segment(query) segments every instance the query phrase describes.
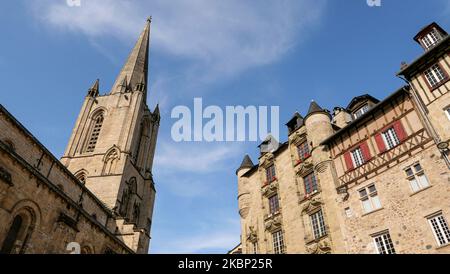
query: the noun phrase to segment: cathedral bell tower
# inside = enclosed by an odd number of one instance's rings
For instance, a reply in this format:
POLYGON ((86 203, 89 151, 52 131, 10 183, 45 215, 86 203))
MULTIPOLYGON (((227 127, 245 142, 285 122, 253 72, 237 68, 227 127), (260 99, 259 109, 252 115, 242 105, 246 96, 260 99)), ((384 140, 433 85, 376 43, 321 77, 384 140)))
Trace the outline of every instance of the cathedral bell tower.
POLYGON ((144 253, 148 251, 153 208, 155 196, 155 190, 152 174, 152 167, 160 119, 158 105, 152 113, 146 103, 149 53, 149 43, 151 19, 149 18, 139 38, 109 93, 101 95, 98 79, 88 91, 65 152, 61 162, 81 181, 109 208, 117 215, 117 236, 123 239, 125 243, 138 253, 144 253))

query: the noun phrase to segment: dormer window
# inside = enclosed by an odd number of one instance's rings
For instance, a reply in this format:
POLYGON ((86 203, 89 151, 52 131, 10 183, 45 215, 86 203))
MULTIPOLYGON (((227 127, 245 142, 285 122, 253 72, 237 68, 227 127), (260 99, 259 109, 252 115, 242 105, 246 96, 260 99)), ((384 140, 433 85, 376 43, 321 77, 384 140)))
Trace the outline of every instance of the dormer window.
POLYGON ((446 37, 448 35, 445 30, 440 27, 437 23, 433 22, 427 26, 422 29, 414 38, 414 40, 420 44, 426 51, 430 50, 446 37))
POLYGON ((369 111, 369 106, 370 105, 366 104, 364 105, 355 111, 354 114, 353 113, 355 119, 357 119, 369 111))
POLYGON ((432 30, 422 38, 422 44, 427 48, 425 49, 429 49, 438 43, 441 39, 436 30, 434 29, 432 30))
POLYGON ((288 133, 289 135, 294 132, 298 129, 303 126, 304 122, 303 118, 300 114, 296 112, 293 117, 286 125, 288 128, 288 133))
POLYGON ((368 112, 377 104, 379 103, 379 100, 368 94, 363 94, 365 95, 358 96, 353 98, 349 104, 346 109, 350 113, 351 113, 353 119, 357 119, 359 118, 368 112))

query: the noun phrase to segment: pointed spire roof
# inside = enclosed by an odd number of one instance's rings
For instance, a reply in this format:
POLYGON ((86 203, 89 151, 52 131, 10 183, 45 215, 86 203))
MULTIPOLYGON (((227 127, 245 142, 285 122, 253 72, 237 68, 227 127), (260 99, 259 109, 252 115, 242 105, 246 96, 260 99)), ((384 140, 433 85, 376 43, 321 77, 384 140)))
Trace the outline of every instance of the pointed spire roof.
POLYGON ((312 100, 307 114, 304 119, 306 121, 307 118, 311 115, 315 113, 324 113, 330 117, 331 118, 330 114, 328 110, 324 109, 317 104, 314 100, 312 100))
MULTIPOLYGON (((118 76, 112 88, 111 93, 120 92, 123 86, 123 80, 127 78, 128 86, 132 91, 136 90, 138 84, 140 84, 144 81, 146 82, 148 76, 149 46, 150 33, 151 17, 149 17, 143 30, 141 33, 139 38, 129 56, 126 62, 118 76)), ((146 89, 144 84, 144 91, 146 94, 146 89)))
POLYGON ((160 114, 159 103, 158 103, 155 108, 153 112, 153 114, 158 115, 159 117, 160 114))
POLYGON ((323 110, 313 99, 312 101, 309 108, 307 115, 311 114, 312 113, 324 111, 323 110))
POLYGON ((94 83, 88 91, 88 96, 90 96, 95 97, 99 95, 99 79, 96 79, 96 81, 94 83))
POLYGON ((254 165, 249 155, 247 154, 246 154, 239 168, 237 169, 236 173, 236 175, 238 171, 245 168, 252 168, 254 165))

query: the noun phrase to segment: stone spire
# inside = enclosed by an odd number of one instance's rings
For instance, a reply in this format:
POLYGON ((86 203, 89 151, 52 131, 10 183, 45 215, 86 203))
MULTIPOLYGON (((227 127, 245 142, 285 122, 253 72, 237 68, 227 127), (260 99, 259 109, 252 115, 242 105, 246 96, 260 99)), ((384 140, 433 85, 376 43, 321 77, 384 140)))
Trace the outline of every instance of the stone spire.
POLYGON ((91 88, 89 88, 88 92, 88 96, 95 97, 97 97, 99 94, 99 79, 95 79, 97 80, 95 81, 91 88))
POLYGON ((130 54, 126 62, 116 80, 112 88, 111 93, 112 94, 120 92, 134 91, 138 90, 144 92, 144 99, 145 101, 147 88, 146 86, 148 74, 149 50, 149 41, 150 33, 151 17, 149 17, 145 26, 138 40, 130 54))

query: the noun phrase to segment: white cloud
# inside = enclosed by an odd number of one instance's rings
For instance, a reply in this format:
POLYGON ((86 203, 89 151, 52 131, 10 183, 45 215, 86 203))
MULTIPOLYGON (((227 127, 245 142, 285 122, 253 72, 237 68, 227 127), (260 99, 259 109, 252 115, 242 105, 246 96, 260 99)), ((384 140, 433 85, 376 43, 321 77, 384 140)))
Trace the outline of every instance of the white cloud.
POLYGON ((157 242, 151 248, 151 253, 168 254, 196 254, 216 252, 225 252, 233 248, 240 240, 240 223, 235 221, 232 222, 225 222, 221 223, 222 228, 216 228, 205 231, 198 232, 192 235, 186 235, 180 236, 174 235, 165 239, 164 244, 157 242))
POLYGON ((81 0, 81 7, 69 7, 65 0, 55 1, 45 1, 33 1, 32 6, 35 14, 40 20, 57 29, 81 32, 92 38, 109 35, 125 40, 134 39, 142 27, 148 15, 153 15, 152 38, 152 46, 169 54, 194 61, 187 70, 191 77, 208 82, 220 78, 236 75, 250 68, 275 62, 284 55, 293 46, 304 39, 320 19, 325 1, 286 0, 268 1, 251 1, 235 0, 221 1, 199 0, 154 0, 148 1, 104 0, 81 0))
POLYGON ((217 178, 217 173, 225 171, 230 171, 230 162, 234 163, 236 158, 240 159, 241 155, 241 143, 228 143, 224 142, 207 144, 194 142, 180 143, 161 141, 158 145, 154 167, 155 176, 159 178, 163 178, 165 187, 177 196, 186 198, 203 197, 209 197, 218 194, 217 190, 219 186, 220 182, 217 178))
POLYGON ((221 232, 212 234, 195 236, 182 239, 178 239, 172 243, 167 243, 167 247, 163 250, 159 250, 158 253, 190 254, 199 253, 203 253, 207 250, 229 250, 235 246, 239 241, 239 235, 234 232, 229 232, 225 231, 221 232))
POLYGON ((239 143, 226 143, 226 142, 206 144, 193 142, 183 143, 171 143, 163 141, 158 145, 158 151, 155 158, 155 166, 160 170, 166 170, 172 173, 176 171, 186 171, 192 173, 209 173, 226 168, 228 168, 226 162, 240 154, 240 147, 239 143))

